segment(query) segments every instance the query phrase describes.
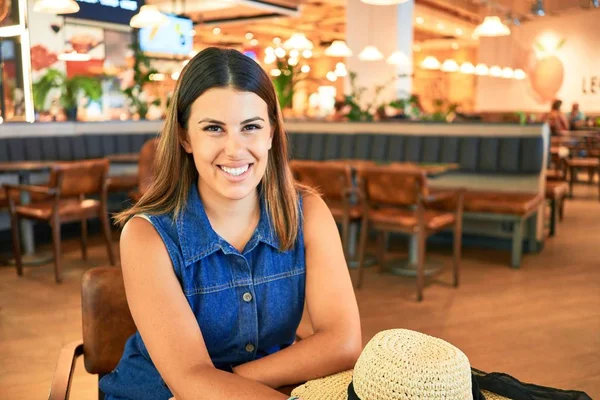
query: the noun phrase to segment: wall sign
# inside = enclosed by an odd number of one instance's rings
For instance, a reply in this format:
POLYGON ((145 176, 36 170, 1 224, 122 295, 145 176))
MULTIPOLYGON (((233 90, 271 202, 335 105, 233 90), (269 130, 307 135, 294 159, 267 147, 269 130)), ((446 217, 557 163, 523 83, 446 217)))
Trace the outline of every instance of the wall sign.
POLYGON ((74 14, 69 15, 69 17, 97 21, 128 25, 132 17, 139 12, 139 8, 144 4, 144 0, 76 0, 80 6, 80 11, 74 14))
POLYGON ((583 94, 586 95, 600 94, 600 76, 592 76, 583 78, 582 91, 583 94))

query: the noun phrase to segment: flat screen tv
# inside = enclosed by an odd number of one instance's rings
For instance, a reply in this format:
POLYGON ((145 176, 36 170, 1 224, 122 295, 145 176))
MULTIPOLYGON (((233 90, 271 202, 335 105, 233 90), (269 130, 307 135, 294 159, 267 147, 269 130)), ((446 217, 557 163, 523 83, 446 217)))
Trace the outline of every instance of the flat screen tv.
POLYGON ((129 24, 131 18, 138 13, 141 6, 144 5, 144 0, 76 0, 80 7, 80 11, 76 13, 67 15, 67 17, 96 21, 127 25, 129 24))
POLYGON ((140 49, 149 55, 166 56, 188 56, 193 49, 193 36, 189 34, 193 27, 193 23, 191 19, 171 15, 167 15, 167 23, 157 27, 143 28, 139 30, 139 39, 140 49))

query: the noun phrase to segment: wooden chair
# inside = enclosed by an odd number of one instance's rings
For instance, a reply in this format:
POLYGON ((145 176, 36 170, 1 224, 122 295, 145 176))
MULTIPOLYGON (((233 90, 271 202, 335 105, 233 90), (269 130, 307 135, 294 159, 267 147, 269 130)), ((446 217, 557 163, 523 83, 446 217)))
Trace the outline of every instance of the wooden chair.
POLYGON ((158 137, 145 142, 140 151, 140 156, 138 165, 137 188, 129 193, 129 197, 136 203, 148 190, 152 184, 154 172, 154 162, 159 141, 158 137))
POLYGON ((391 232, 400 232, 417 236, 417 263, 416 267, 417 283, 417 298, 419 302, 423 299, 426 237, 450 227, 454 227, 453 276, 453 284, 456 288, 459 283, 459 270, 461 254, 463 203, 463 190, 445 192, 434 195, 429 194, 425 172, 415 168, 383 167, 366 167, 357 169, 360 185, 365 198, 359 246, 358 289, 362 286, 364 278, 364 260, 369 229, 380 231, 378 257, 381 271, 385 262, 385 236, 391 232), (447 211, 449 206, 453 211, 447 211))
MULTIPOLYGON (((65 345, 60 352, 49 395, 49 400, 68 400, 75 367, 78 357, 83 356, 85 368, 88 373, 98 375, 98 379, 111 372, 121 359, 126 341, 136 331, 136 327, 128 307, 122 276, 121 269, 113 267, 95 267, 85 273, 82 280, 82 339, 65 345)), ((282 393, 289 394, 295 385, 277 389, 282 393)), ((104 394, 98 389, 99 400, 104 399, 104 394)))
MULTIPOLYGON (((597 143, 592 145, 588 145, 587 149, 588 157, 580 157, 567 159, 566 161, 569 171, 569 197, 573 198, 573 188, 574 184, 577 180, 577 174, 580 169, 585 169, 588 171, 590 184, 591 182, 592 184, 594 175, 597 172, 600 177, 600 147, 597 143)), ((599 177, 598 188, 599 200, 600 198, 600 179, 599 177)))
POLYGON ((291 165, 292 171, 298 181, 319 191, 323 197, 323 199, 328 206, 336 222, 341 224, 342 228, 342 243, 347 260, 349 257, 349 227, 351 222, 355 221, 359 221, 362 215, 362 207, 356 203, 352 197, 357 192, 354 188, 352 181, 352 172, 349 164, 342 162, 333 162, 298 160, 292 160, 291 165))
POLYGON ((61 224, 76 221, 81 221, 82 233, 81 242, 83 259, 87 260, 87 218, 100 218, 111 266, 115 264, 115 258, 111 242, 111 236, 107 210, 107 178, 109 163, 106 159, 95 160, 57 163, 52 167, 48 186, 17 185, 5 184, 10 211, 13 242, 13 251, 18 275, 22 275, 22 261, 19 228, 19 218, 25 218, 48 222, 52 228, 52 232, 54 256, 55 278, 57 283, 62 282, 62 274, 60 262, 60 232, 61 224), (45 200, 38 200, 26 205, 16 205, 12 192, 26 191, 36 195, 46 195, 45 200), (91 195, 99 195, 99 200, 86 198, 91 195))

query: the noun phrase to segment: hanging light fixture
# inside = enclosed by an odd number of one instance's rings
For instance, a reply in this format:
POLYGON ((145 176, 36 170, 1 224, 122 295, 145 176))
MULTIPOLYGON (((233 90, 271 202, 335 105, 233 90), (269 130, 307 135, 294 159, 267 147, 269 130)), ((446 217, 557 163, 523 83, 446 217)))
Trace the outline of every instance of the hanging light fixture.
POLYGON ((486 16, 482 24, 478 25, 475 29, 473 33, 473 37, 492 37, 505 36, 510 35, 511 32, 509 27, 502 22, 498 16, 486 16))
POLYGON ((511 79, 514 77, 514 71, 512 68, 508 67, 504 67, 502 70, 502 78, 511 79))
POLYGON ((405 65, 409 64, 409 60, 407 56, 401 51, 397 51, 393 53, 386 60, 388 64, 397 65, 405 65))
POLYGON ((441 70, 445 72, 455 72, 459 70, 459 67, 456 61, 452 59, 449 59, 445 60, 441 67, 441 70))
POLYGON ((283 43, 283 47, 286 49, 307 50, 312 50, 314 47, 313 43, 310 40, 306 38, 305 34, 301 33, 294 33, 288 40, 283 43))
POLYGON ((526 73, 521 69, 515 69, 514 72, 514 78, 518 80, 522 80, 526 78, 526 73))
POLYGON ((472 63, 468 62, 464 62, 466 63, 461 64, 460 68, 460 72, 466 74, 474 74, 475 72, 475 67, 472 63))
POLYGON ((331 57, 348 57, 352 56, 352 51, 347 45, 345 41, 341 40, 334 40, 329 47, 326 48, 324 54, 331 57))
POLYGON ((502 75, 502 68, 496 65, 493 66, 489 68, 489 75, 493 77, 501 77, 502 75))
POLYGON ((410 0, 361 0, 363 3, 371 5, 387 6, 392 5, 396 5, 408 2, 410 0))
POLYGON ((480 63, 476 65, 475 70, 475 75, 481 76, 485 76, 489 75, 489 69, 487 65, 482 63, 480 63))
POLYGON ((168 22, 167 18, 164 14, 160 12, 156 6, 152 5, 145 5, 140 8, 139 13, 133 16, 130 21, 130 26, 134 28, 139 28, 159 26, 164 24, 168 22))
POLYGON ((359 59, 365 61, 375 61, 382 60, 384 57, 382 53, 374 46, 370 45, 367 45, 361 52, 358 56, 359 59))
POLYGON ((80 9, 80 7, 75 0, 37 0, 34 6, 34 12, 40 12, 54 14, 70 14, 78 12, 80 9))
POLYGON ((346 67, 344 63, 340 62, 338 62, 334 71, 334 72, 337 76, 342 77, 347 76, 348 73, 346 67))
POLYGON ((424 69, 432 70, 436 70, 440 69, 441 65, 439 61, 436 57, 432 56, 427 56, 421 63, 421 67, 424 69))

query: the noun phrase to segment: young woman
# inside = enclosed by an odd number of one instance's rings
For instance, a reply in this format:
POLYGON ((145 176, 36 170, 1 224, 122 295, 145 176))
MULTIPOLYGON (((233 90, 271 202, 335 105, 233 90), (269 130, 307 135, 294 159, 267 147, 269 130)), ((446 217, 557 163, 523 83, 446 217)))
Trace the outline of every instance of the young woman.
POLYGON ((275 388, 300 382, 352 368, 362 348, 359 314, 336 225, 325 203, 308 189, 295 185, 288 163, 287 140, 272 81, 256 62, 232 49, 207 48, 192 59, 184 69, 177 84, 158 146, 153 187, 135 206, 119 215, 117 220, 125 224, 121 238, 122 269, 129 306, 138 330, 127 342, 122 359, 113 372, 100 380, 100 387, 109 399, 170 399, 286 399, 275 388), (303 316, 312 323, 312 334, 295 344, 295 334, 303 316))

